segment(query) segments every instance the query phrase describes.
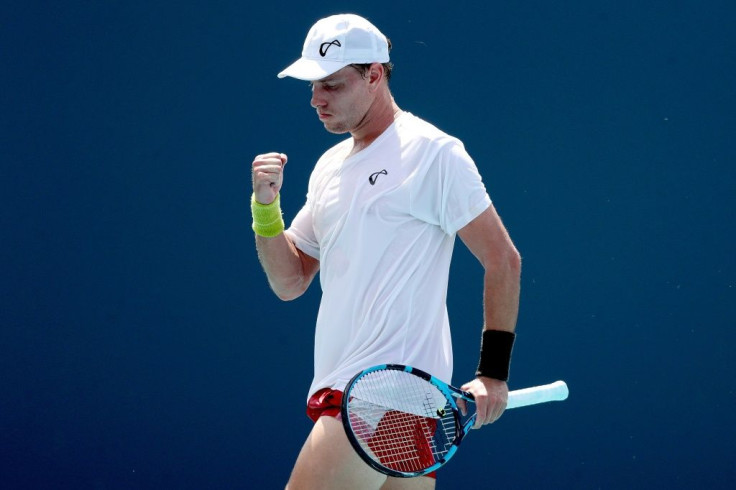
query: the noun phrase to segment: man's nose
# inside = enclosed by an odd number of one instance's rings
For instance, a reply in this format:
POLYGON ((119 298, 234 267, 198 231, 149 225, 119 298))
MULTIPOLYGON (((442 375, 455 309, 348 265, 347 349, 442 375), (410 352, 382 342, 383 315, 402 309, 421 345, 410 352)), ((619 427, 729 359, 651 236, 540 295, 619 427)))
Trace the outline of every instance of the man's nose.
POLYGON ((325 104, 324 98, 322 97, 321 90, 317 87, 312 87, 312 94, 310 104, 313 108, 323 107, 325 104))

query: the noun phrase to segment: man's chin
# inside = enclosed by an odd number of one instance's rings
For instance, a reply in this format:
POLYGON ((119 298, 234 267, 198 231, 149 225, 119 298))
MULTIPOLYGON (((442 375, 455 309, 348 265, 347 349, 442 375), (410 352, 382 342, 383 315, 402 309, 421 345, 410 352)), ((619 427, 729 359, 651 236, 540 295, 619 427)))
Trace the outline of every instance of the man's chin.
POLYGON ((326 122, 323 122, 324 126, 327 131, 333 134, 344 134, 350 131, 342 125, 333 125, 326 122))

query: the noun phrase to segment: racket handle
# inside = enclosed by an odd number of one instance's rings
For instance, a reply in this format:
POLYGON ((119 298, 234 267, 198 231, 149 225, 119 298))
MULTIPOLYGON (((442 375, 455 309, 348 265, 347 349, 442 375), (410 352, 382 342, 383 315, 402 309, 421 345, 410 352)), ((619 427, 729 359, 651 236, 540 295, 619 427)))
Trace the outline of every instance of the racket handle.
POLYGON ((561 401, 567 399, 569 392, 568 387, 564 381, 557 381, 550 384, 531 387, 523 389, 515 390, 509 392, 507 409, 520 407, 553 401, 561 401))

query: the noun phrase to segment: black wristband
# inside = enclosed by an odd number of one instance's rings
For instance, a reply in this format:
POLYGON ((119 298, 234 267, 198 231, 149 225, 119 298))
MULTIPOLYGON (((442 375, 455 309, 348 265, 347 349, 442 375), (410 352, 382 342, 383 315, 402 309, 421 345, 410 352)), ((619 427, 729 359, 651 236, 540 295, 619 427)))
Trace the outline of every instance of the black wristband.
POLYGON ((482 336, 480 359, 476 375, 507 381, 509 377, 509 370, 513 346, 515 339, 515 333, 506 331, 494 330, 484 330, 482 336))

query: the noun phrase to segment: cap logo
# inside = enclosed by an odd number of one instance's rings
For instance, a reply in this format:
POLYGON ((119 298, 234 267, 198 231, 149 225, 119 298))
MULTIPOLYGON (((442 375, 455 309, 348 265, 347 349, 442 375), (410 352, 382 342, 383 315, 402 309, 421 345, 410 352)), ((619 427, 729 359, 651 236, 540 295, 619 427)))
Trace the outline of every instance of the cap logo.
POLYGON ((325 42, 321 44, 319 50, 319 54, 323 57, 325 57, 329 48, 333 45, 335 45, 341 48, 341 44, 338 40, 334 40, 330 42, 325 42))

